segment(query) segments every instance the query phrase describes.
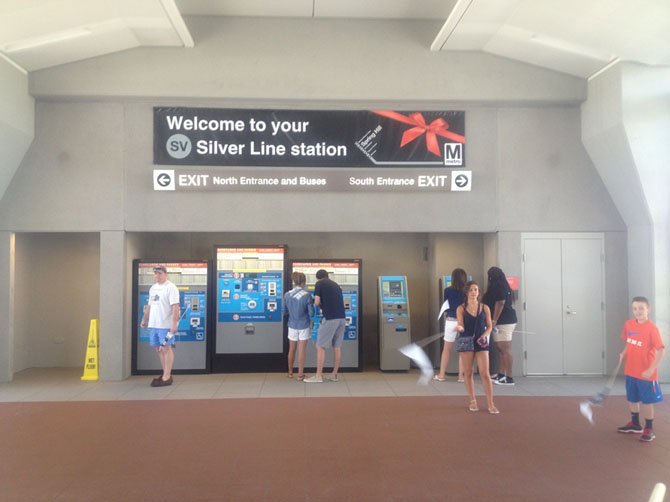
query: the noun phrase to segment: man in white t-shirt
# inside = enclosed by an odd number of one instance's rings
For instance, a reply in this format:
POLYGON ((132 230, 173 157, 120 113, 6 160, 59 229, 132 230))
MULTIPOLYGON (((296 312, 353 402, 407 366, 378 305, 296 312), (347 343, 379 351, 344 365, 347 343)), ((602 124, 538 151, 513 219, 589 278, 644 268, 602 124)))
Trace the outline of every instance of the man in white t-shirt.
POLYGON ((168 280, 166 267, 161 265, 153 268, 156 282, 150 289, 148 303, 144 311, 141 323, 141 327, 150 329, 150 345, 155 347, 159 357, 163 373, 151 382, 152 387, 168 386, 174 383, 171 374, 174 361, 174 354, 175 336, 177 332, 180 315, 180 309, 179 292, 176 286, 168 280))

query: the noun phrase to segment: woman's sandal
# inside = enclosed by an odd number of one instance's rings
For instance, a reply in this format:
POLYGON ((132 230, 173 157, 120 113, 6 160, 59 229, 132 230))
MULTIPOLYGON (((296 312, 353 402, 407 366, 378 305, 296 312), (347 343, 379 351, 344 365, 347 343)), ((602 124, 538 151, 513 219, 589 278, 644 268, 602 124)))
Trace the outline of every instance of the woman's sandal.
POLYGON ((479 409, 476 400, 471 400, 470 403, 469 407, 469 411, 473 412, 477 412, 479 409))
POLYGON ((491 414, 498 414, 500 413, 498 409, 494 406, 488 408, 488 412, 491 414))
POLYGON ((432 379, 433 381, 444 382, 447 380, 446 377, 441 377, 438 375, 434 375, 432 379))
POLYGON ((289 373, 288 372, 287 377, 292 379, 293 377, 293 373, 289 373))
POLYGON ((300 374, 297 376, 297 380, 299 381, 303 381, 305 377, 305 375, 304 374, 300 374))

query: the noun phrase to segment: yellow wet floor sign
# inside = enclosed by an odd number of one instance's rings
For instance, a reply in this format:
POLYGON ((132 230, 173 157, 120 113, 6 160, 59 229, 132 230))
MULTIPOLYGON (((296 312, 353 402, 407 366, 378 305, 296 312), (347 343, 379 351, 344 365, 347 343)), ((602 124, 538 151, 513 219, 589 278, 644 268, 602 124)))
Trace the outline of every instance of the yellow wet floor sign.
POLYGON ((98 356, 98 319, 92 319, 90 323, 85 362, 84 367, 84 371, 81 380, 93 381, 97 381, 99 377, 98 356))

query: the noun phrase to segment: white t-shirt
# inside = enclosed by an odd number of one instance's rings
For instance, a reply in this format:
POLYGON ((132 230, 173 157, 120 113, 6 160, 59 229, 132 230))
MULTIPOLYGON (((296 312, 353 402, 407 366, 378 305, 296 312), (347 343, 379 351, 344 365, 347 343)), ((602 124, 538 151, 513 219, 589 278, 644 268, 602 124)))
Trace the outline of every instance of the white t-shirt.
POLYGON ((155 283, 150 289, 148 302, 150 309, 148 324, 148 328, 169 329, 172 327, 172 305, 179 304, 179 292, 176 286, 167 279, 163 284, 155 283))

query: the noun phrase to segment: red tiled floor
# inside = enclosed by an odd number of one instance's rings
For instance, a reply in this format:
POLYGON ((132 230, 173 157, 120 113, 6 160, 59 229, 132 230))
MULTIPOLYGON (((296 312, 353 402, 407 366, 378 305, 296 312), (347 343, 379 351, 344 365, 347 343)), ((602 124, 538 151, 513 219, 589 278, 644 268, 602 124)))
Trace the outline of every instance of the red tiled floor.
POLYGON ((431 397, 188 400, 184 401, 4 403, 0 405, 2 459, 0 471, 0 500, 174 500, 185 501, 220 500, 314 501, 327 500, 517 500, 573 500, 646 501, 656 481, 670 485, 670 408, 665 402, 657 407, 656 442, 641 444, 636 435, 617 434, 614 429, 629 419, 624 397, 611 397, 604 408, 596 408, 596 426, 590 426, 578 412, 578 397, 499 397, 496 401, 502 414, 469 413, 465 396, 431 397))

